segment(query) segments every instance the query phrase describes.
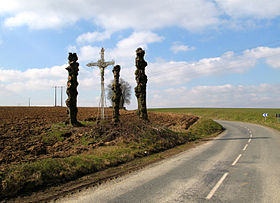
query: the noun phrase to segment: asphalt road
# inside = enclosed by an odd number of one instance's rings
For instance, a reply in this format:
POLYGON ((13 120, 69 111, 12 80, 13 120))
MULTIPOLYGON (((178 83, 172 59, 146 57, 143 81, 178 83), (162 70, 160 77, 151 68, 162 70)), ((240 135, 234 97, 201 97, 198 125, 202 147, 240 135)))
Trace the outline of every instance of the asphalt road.
POLYGON ((221 135, 215 139, 192 149, 128 175, 108 182, 97 187, 94 187, 68 197, 58 200, 61 202, 126 202, 132 203, 137 202, 223 202, 255 202, 280 203, 280 133, 268 128, 252 124, 226 121, 219 121, 227 130, 221 135))

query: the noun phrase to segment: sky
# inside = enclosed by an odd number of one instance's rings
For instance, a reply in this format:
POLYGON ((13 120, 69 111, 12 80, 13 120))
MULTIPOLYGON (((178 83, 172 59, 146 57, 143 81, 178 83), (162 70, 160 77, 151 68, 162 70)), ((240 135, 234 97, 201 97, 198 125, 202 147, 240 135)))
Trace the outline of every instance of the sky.
MULTIPOLYGON (((54 86, 61 86, 66 87, 67 78, 68 52, 76 52, 79 58, 78 93, 78 106, 85 106, 94 107, 99 105, 100 97, 100 71, 98 67, 87 67, 86 63, 98 61, 101 47, 105 47, 105 61, 113 60, 121 66, 121 77, 132 85, 131 104, 126 107, 131 110, 137 108, 137 103, 134 95, 135 79, 135 63, 136 49, 141 46, 145 51, 145 58, 147 62, 146 73, 148 78, 147 89, 147 108, 166 107, 181 107, 280 108, 280 0, 144 0, 140 1, 129 0, 0 0, 0 106, 29 106, 29 98, 33 106, 54 106, 54 86)), ((105 85, 109 84, 113 77, 112 66, 108 66, 105 71, 105 85)), ((67 96, 63 87, 63 106, 67 96)), ((60 90, 59 88, 57 101, 60 105, 60 90)), ((107 107, 111 102, 107 101, 107 107)))

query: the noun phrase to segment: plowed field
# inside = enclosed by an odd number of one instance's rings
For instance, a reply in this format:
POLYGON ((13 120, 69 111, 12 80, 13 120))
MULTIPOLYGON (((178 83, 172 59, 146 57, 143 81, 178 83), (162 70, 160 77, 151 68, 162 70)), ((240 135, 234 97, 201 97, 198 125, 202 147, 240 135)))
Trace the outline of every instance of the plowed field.
MULTIPOLYGON (((131 129, 131 125, 136 127, 141 124, 134 111, 121 111, 121 123, 115 127, 110 121, 112 113, 110 108, 106 110, 107 121, 93 124, 97 118, 97 108, 79 108, 78 117, 78 121, 93 122, 80 128, 62 127, 67 117, 66 108, 60 107, 0 107, 0 171, 4 172, 11 165, 48 158, 65 157, 83 153, 87 153, 95 147, 107 145, 114 145, 120 142, 129 143, 130 139, 134 139, 132 134, 136 131, 131 129), (59 132, 61 136, 57 137, 56 126, 60 126, 59 130, 64 132, 59 132), (84 135, 87 135, 88 140, 83 140, 84 135)), ((197 121, 198 117, 188 115, 184 115, 163 113, 149 113, 149 118, 152 123, 178 131, 183 131, 197 121)))

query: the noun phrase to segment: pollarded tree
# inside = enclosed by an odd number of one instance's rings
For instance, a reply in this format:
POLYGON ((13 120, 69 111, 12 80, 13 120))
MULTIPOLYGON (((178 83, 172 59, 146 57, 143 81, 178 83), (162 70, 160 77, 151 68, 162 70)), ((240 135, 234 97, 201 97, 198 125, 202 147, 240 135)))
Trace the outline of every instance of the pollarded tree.
MULTIPOLYGON (((125 109, 125 104, 129 105, 130 104, 131 94, 131 87, 129 83, 121 78, 120 79, 119 81, 122 93, 121 99, 120 102, 120 109, 125 109)), ((112 85, 114 81, 113 80, 107 85, 106 90, 107 94, 107 98, 111 103, 112 105, 112 85)))

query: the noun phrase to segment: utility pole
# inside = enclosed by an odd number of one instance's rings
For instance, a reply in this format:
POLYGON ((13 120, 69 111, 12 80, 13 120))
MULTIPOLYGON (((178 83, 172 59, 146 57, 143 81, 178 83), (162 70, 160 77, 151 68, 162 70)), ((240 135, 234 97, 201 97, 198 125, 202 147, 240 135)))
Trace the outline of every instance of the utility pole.
POLYGON ((56 86, 52 87, 54 88, 54 98, 55 106, 54 104, 55 107, 58 106, 58 102, 57 95, 58 97, 57 90, 59 87, 61 89, 60 94, 61 94, 60 97, 61 102, 60 106, 63 107, 63 90, 64 86, 56 86))
POLYGON ((61 107, 63 107, 63 86, 60 86, 61 90, 61 107))
POLYGON ((54 105, 56 108, 57 104, 57 86, 52 87, 54 88, 54 105))
POLYGON ((31 105, 31 98, 30 97, 28 98, 29 108, 31 105))
POLYGON ((63 107, 63 90, 64 86, 57 86, 57 88, 60 88, 61 92, 60 90, 60 94, 61 98, 60 97, 61 103, 61 107, 63 107))
POLYGON ((101 50, 101 59, 96 62, 92 63, 88 63, 87 65, 88 67, 97 66, 100 68, 101 74, 101 103, 101 120, 104 120, 104 112, 105 96, 104 79, 104 71, 106 67, 110 65, 114 65, 115 63, 112 59, 112 61, 105 62, 104 56, 104 52, 105 50, 103 47, 101 50))

